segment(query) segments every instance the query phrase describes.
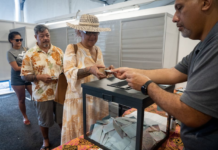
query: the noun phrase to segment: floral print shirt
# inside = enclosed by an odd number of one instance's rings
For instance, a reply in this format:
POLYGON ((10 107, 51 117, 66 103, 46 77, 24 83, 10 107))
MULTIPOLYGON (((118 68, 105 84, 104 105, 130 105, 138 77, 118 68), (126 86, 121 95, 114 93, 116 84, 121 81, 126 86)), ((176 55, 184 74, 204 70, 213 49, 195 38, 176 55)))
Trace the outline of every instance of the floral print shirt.
MULTIPOLYGON (((60 73, 63 72, 63 53, 61 49, 55 46, 51 45, 51 47, 48 51, 47 53, 42 50, 36 44, 36 46, 27 51, 24 57, 22 64, 21 72, 21 76, 23 76, 32 74, 37 75, 46 74, 58 78, 60 73)), ((55 97, 54 94, 56 88, 57 80, 55 80, 50 83, 45 83, 41 81, 34 81, 32 84, 32 88, 33 94, 32 96, 35 101, 41 102, 50 100, 54 100, 55 97)))

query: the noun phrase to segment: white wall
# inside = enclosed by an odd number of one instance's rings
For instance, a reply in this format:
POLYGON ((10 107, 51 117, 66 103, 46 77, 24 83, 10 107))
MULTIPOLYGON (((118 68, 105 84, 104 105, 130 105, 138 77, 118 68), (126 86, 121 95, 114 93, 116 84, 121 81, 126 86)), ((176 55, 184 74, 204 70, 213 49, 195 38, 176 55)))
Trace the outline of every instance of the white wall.
POLYGON ((15 5, 14 0, 0 0, 0 20, 8 20, 15 21, 15 5))
MULTIPOLYGON (((198 40, 192 40, 188 38, 184 38, 180 32, 179 48, 178 49, 178 62, 182 60, 182 58, 189 54, 200 41, 198 40)), ((186 87, 186 81, 185 83, 177 84, 176 87, 186 87)))
POLYGON ((77 12, 79 10, 83 10, 90 9, 98 7, 100 7, 103 5, 100 3, 95 2, 88 0, 26 0, 24 4, 24 22, 33 23, 39 20, 51 18, 59 16, 77 12))
POLYGON ((102 7, 103 5, 102 3, 94 2, 90 0, 71 0, 71 13, 75 13, 79 10, 82 11, 90 9, 93 9, 98 7, 102 7))

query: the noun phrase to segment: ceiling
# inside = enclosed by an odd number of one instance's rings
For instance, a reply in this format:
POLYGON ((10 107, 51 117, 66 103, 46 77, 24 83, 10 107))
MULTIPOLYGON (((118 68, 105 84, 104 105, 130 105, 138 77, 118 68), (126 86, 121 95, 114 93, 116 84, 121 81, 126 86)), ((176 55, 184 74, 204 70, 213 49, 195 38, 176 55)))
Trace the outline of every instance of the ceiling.
MULTIPOLYGON (((148 4, 140 5, 140 9, 154 8, 155 7, 164 6, 174 4, 175 0, 157 0, 154 2, 152 2, 148 4)), ((97 2, 107 5, 111 5, 127 1, 131 1, 129 0, 90 0, 93 1, 97 2)))

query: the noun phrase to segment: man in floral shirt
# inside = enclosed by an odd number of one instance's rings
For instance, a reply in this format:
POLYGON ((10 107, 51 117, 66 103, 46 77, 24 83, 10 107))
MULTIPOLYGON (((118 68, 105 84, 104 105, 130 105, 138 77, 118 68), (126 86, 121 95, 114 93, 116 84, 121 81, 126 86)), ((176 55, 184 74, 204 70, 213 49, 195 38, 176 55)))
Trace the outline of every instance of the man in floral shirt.
POLYGON ((35 37, 37 41, 36 46, 27 51, 24 57, 22 65, 21 72, 22 79, 27 81, 32 82, 32 87, 34 103, 38 117, 38 121, 43 137, 43 144, 41 150, 45 150, 49 148, 49 144, 48 133, 49 129, 54 123, 53 112, 55 115, 55 120, 59 125, 61 129, 62 123, 63 105, 54 102, 55 97, 54 93, 56 88, 57 80, 60 74, 63 70, 63 53, 61 49, 55 46, 50 43, 50 37, 49 30, 46 26, 42 25, 37 25, 34 29, 35 33, 35 37))

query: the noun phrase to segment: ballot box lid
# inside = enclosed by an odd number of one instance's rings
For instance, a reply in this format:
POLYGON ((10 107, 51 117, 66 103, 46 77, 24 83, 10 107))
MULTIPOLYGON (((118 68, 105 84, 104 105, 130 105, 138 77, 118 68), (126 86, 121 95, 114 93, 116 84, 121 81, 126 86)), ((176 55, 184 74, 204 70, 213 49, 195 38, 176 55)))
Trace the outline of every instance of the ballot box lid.
MULTIPOLYGON (((126 100, 131 100, 135 103, 139 102, 140 104, 141 102, 141 101, 149 99, 149 96, 147 95, 142 94, 141 91, 138 91, 133 89, 129 89, 127 90, 114 87, 108 86, 110 84, 117 83, 123 81, 123 80, 118 79, 114 77, 110 77, 112 78, 108 78, 100 80, 90 82, 82 84, 82 88, 85 89, 87 90, 85 91, 95 91, 96 93, 96 95, 95 94, 92 96, 97 96, 99 94, 106 97, 109 96, 122 98, 126 100), (138 100, 136 101, 133 100, 138 100)), ((172 92, 173 92, 174 88, 174 86, 170 85, 158 85, 163 89, 167 91, 172 92)), ((103 96, 102 98, 104 98, 103 96)))

